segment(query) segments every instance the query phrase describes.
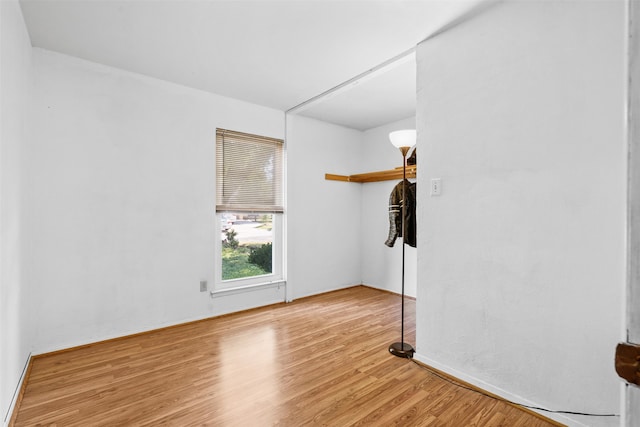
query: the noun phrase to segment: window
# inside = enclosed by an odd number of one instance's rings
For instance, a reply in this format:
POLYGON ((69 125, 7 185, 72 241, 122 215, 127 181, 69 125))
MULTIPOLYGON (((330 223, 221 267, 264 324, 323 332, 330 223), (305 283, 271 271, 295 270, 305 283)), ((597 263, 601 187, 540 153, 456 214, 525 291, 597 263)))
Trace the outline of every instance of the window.
POLYGON ((216 200, 217 224, 220 234, 217 261, 217 287, 221 289, 282 280, 283 153, 283 144, 282 140, 221 129, 216 130, 216 200))

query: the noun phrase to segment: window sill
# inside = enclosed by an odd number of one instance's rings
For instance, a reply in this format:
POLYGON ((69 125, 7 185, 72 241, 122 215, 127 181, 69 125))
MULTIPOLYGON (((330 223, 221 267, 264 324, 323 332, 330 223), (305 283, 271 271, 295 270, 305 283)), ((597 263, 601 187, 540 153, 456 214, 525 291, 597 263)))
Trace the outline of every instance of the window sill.
POLYGON ((286 280, 274 280, 276 281, 271 281, 252 284, 240 286, 232 287, 210 291, 210 296, 213 298, 230 295, 261 289, 276 287, 278 288, 286 286, 286 280))

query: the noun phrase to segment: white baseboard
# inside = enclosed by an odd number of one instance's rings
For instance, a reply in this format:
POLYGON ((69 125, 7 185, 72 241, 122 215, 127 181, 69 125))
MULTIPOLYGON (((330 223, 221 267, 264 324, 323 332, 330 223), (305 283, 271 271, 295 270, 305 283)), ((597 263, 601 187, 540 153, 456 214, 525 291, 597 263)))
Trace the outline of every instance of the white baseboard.
MULTIPOLYGON (((367 283, 362 283, 362 285, 370 288, 379 290, 387 292, 398 295, 402 295, 401 291, 387 288, 369 284, 367 283)), ((407 297, 415 300, 417 296, 405 292, 405 297, 407 297)))
MULTIPOLYGON (((424 364, 446 373, 456 378, 468 383, 497 396, 515 403, 519 403, 530 406, 541 407, 545 406, 528 400, 477 378, 464 373, 444 364, 423 355, 415 353, 414 359, 424 364)), ((580 421, 562 414, 557 414, 531 409, 535 412, 545 417, 561 423, 566 424, 570 427, 593 427, 595 424, 585 424, 586 421, 580 421)), ((612 423, 607 424, 612 426, 619 425, 617 421, 611 419, 612 423)))
POLYGON ((2 422, 3 427, 7 427, 9 424, 16 406, 18 402, 21 390, 26 379, 26 375, 29 369, 28 369, 32 359, 32 353, 29 353, 18 382, 15 388, 13 396, 8 408, 6 414, 4 414, 3 423, 2 422))
POLYGON ((286 302, 292 302, 292 301, 310 297, 314 296, 346 289, 363 285, 362 283, 355 283, 351 284, 347 284, 336 287, 328 288, 311 292, 296 296, 296 297, 291 299, 286 302))

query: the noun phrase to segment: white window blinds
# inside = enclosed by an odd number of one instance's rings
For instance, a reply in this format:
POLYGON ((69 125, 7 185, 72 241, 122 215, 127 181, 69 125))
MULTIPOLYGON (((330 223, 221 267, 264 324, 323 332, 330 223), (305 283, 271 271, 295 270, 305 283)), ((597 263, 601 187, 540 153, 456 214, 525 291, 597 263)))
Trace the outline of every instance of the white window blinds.
POLYGON ((217 184, 216 211, 257 212, 267 212, 276 213, 283 212, 282 178, 283 172, 283 140, 221 129, 216 129, 216 164, 217 184))

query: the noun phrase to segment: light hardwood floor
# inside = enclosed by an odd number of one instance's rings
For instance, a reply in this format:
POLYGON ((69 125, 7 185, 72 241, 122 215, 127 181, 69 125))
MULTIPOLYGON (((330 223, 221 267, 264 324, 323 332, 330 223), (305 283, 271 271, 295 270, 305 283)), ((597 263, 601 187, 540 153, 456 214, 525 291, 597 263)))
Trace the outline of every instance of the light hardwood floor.
MULTIPOLYGON (((399 339, 400 298, 396 295, 360 286, 278 305, 187 324, 38 357, 33 360, 24 395, 15 420, 15 426, 53 425, 60 426, 139 426, 163 425, 184 426, 204 425, 217 426, 292 426, 315 425, 338 426, 517 426, 538 427, 558 425, 515 407, 450 384, 409 360, 388 354, 387 345, 399 339)), ((406 342, 415 343, 415 302, 406 299, 406 342)))

